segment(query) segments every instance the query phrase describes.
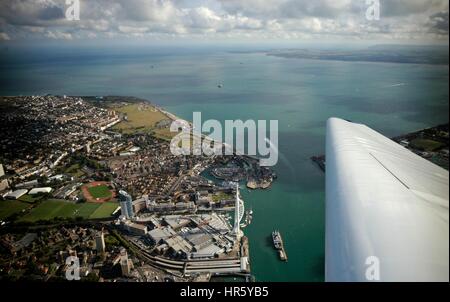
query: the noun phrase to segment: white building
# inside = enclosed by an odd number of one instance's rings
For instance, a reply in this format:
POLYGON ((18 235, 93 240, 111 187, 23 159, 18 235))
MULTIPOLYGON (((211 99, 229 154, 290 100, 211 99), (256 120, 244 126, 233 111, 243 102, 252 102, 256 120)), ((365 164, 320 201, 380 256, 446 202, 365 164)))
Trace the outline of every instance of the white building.
POLYGON ((16 188, 27 188, 29 189, 34 187, 38 185, 38 180, 30 180, 32 181, 23 182, 15 185, 16 188))
POLYGON ((20 190, 13 191, 6 194, 4 196, 5 199, 13 199, 17 200, 18 199, 22 196, 26 194, 29 191, 26 189, 18 189, 20 190))
POLYGON ((147 233, 147 226, 140 224, 134 223, 129 221, 125 221, 124 224, 124 228, 128 231, 134 234, 139 235, 146 235, 147 233))
POLYGON ((41 193, 49 193, 53 190, 52 189, 51 187, 41 187, 39 188, 34 188, 30 190, 28 194, 31 195, 33 195, 41 193))

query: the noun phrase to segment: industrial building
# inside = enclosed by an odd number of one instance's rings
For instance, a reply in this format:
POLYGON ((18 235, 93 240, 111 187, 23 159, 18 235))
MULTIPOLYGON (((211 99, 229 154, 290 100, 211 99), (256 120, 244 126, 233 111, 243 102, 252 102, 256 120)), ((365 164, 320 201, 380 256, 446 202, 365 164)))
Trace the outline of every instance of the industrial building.
POLYGON ((22 188, 29 189, 34 187, 38 185, 38 180, 33 180, 29 181, 16 184, 15 187, 18 188, 22 188))
POLYGON ((196 210, 196 206, 194 202, 181 202, 175 203, 171 202, 161 203, 150 202, 147 206, 147 210, 151 212, 161 213, 186 212, 195 212, 196 210))
POLYGON ((223 253, 231 251, 235 243, 236 237, 232 235, 232 229, 224 217, 214 214, 192 215, 187 216, 175 215, 171 215, 160 217, 162 226, 154 229, 148 232, 148 237, 156 244, 155 251, 161 254, 166 254, 171 257, 187 259, 206 259, 214 258, 223 253))
POLYGON ((172 229, 177 230, 183 227, 185 227, 189 225, 192 221, 189 217, 182 216, 178 215, 168 215, 163 217, 162 222, 167 225, 171 227, 172 229))
POLYGON ((30 190, 28 194, 31 195, 35 195, 41 193, 46 194, 47 192, 47 194, 51 192, 52 190, 52 188, 50 187, 42 187, 38 188, 34 188, 30 190))
POLYGON ((129 221, 125 221, 123 225, 126 230, 131 233, 142 236, 147 234, 147 226, 141 224, 135 223, 129 221))
POLYGON ((18 199, 22 196, 26 194, 29 191, 26 189, 19 189, 8 193, 3 196, 6 199, 13 199, 17 200, 18 199))
POLYGON ((171 227, 163 227, 161 228, 156 228, 148 232, 148 235, 153 242, 158 245, 159 244, 164 240, 173 236, 177 234, 171 227))

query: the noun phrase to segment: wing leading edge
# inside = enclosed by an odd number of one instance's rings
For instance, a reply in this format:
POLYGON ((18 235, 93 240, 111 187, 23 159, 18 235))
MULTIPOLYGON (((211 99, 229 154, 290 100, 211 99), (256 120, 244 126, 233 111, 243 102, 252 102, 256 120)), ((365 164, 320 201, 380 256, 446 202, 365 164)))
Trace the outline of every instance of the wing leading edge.
POLYGON ((366 126, 331 117, 327 124, 326 157, 327 161, 326 176, 326 281, 449 281, 449 172, 420 157, 366 126))

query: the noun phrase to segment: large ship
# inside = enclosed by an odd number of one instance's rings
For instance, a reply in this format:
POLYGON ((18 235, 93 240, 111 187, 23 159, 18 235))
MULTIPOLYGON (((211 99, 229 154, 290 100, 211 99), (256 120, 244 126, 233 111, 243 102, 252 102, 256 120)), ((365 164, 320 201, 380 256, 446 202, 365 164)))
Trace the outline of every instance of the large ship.
POLYGON ((279 256, 281 260, 286 261, 287 261, 287 255, 285 251, 284 246, 283 240, 279 231, 276 230, 272 232, 272 238, 275 249, 278 250, 279 256))
POLYGON ((273 231, 272 234, 273 243, 275 247, 277 250, 281 249, 282 245, 283 241, 282 243, 281 233, 280 235, 279 231, 273 231))

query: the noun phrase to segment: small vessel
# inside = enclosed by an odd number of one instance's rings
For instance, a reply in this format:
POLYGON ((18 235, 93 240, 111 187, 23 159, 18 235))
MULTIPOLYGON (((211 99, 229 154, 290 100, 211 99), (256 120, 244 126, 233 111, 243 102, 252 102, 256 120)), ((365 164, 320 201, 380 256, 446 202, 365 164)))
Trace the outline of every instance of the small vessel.
POLYGON ((278 250, 279 256, 282 261, 287 261, 287 255, 284 248, 284 244, 280 233, 278 230, 276 230, 272 232, 272 238, 275 249, 278 250))
POLYGON ((243 227, 246 227, 251 224, 253 216, 253 211, 250 209, 245 212, 246 216, 245 214, 245 219, 243 227))
POLYGON ((222 88, 223 86, 223 84, 218 84, 217 86, 218 88, 222 88))

